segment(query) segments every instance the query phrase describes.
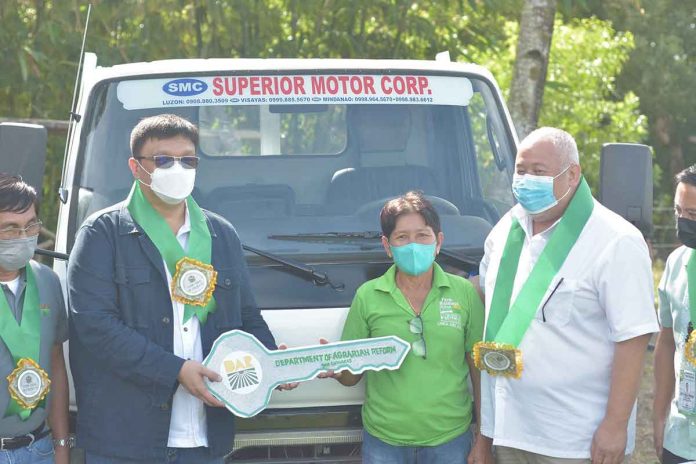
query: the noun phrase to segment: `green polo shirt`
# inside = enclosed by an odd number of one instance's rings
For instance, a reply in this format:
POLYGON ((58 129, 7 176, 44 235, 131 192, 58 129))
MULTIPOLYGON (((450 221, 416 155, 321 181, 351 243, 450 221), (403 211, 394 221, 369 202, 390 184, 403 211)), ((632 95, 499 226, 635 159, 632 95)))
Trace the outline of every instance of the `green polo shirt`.
MULTIPOLYGON (((464 357, 482 337, 484 314, 483 306, 472 284, 462 277, 446 273, 435 263, 432 287, 425 301, 421 315, 427 354, 426 360, 410 351, 399 370, 366 371, 365 375, 366 385, 366 396, 362 411, 363 424, 367 432, 385 442, 394 445, 421 446, 435 446, 447 442, 468 430, 472 419, 472 399, 468 386, 468 365, 464 357)), ((383 276, 365 283, 357 291, 344 326, 342 340, 348 340, 395 335, 410 343, 419 340, 419 335, 409 332, 409 321, 416 315, 395 283, 396 267, 392 266, 383 276)))

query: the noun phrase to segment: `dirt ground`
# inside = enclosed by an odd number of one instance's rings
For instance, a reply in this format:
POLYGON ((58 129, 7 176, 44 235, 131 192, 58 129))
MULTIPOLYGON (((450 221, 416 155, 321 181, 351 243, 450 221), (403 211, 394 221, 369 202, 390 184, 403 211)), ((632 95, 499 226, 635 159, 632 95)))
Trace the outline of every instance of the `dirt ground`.
POLYGON ((659 464, 654 451, 652 435, 652 421, 651 416, 652 412, 653 390, 653 353, 649 351, 646 360, 641 387, 638 398, 636 441, 636 448, 630 463, 633 464, 659 464))

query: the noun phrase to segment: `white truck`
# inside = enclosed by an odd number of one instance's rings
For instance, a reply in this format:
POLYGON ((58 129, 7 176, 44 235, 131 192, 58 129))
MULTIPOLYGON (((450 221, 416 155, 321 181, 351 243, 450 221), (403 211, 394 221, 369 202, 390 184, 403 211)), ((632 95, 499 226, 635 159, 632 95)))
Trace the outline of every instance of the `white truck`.
MULTIPOLYGON (((452 272, 475 275, 487 232, 514 203, 510 187, 518 138, 496 82, 488 71, 476 65, 437 61, 196 59, 172 60, 98 67, 96 54, 85 55, 73 127, 69 137, 60 197, 62 201, 57 225, 56 250, 69 254, 79 225, 88 215, 125 198, 133 180, 127 165, 130 129, 143 117, 173 112, 199 125, 201 161, 193 195, 201 206, 225 216, 236 228, 247 251, 246 256, 256 300, 277 341, 293 346, 316 344, 321 337, 337 341, 356 287, 382 274, 391 263, 380 245, 379 211, 386 200, 412 189, 423 190, 439 211, 446 240, 439 261, 452 272)), ((359 450, 363 386, 346 388, 331 380, 313 380, 290 392, 274 393, 268 409, 252 419, 239 419, 234 458, 274 462, 295 456, 301 462, 347 462, 359 450)), ((628 153, 641 173, 637 180, 621 179, 613 208, 643 226, 650 219, 649 162, 643 147, 617 146, 615 157, 605 157, 607 168, 623 164, 628 153)), ((17 140, 31 138, 28 127, 0 127, 0 168, 11 171, 24 154, 3 155, 3 146, 22 146, 17 140)), ((65 280, 66 263, 56 259, 54 269, 65 280)))

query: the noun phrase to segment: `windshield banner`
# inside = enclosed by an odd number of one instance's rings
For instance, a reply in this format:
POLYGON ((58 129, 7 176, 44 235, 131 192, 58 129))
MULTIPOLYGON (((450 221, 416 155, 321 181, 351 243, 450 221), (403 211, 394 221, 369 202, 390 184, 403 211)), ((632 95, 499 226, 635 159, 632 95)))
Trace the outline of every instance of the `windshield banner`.
POLYGON ((250 105, 347 104, 417 104, 467 106, 473 94, 471 82, 464 77, 409 75, 325 74, 320 75, 205 76, 201 77, 182 77, 171 79, 151 79, 123 81, 118 84, 117 97, 127 110, 189 106, 250 105))

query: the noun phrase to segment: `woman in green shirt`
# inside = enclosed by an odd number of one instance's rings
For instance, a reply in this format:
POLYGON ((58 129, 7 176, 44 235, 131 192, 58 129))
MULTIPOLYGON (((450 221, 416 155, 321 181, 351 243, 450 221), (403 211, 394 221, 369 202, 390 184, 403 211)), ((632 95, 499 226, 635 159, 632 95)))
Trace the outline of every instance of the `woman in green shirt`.
MULTIPOLYGON (((473 286, 464 278, 444 272, 434 261, 443 241, 439 217, 432 205, 418 192, 410 192, 386 203, 381 212, 382 242, 387 255, 396 263, 380 277, 365 283, 357 290, 345 323, 342 339, 347 340, 395 335, 411 343, 411 350, 399 370, 366 371, 366 395, 362 413, 364 427, 362 452, 364 463, 466 463, 471 446, 472 399, 468 386, 468 377, 471 372, 476 407, 479 411, 479 376, 473 365, 472 348, 482 337, 484 314, 483 305, 473 286)), ((362 376, 343 371, 333 375, 342 385, 351 386, 359 382, 362 376)))

